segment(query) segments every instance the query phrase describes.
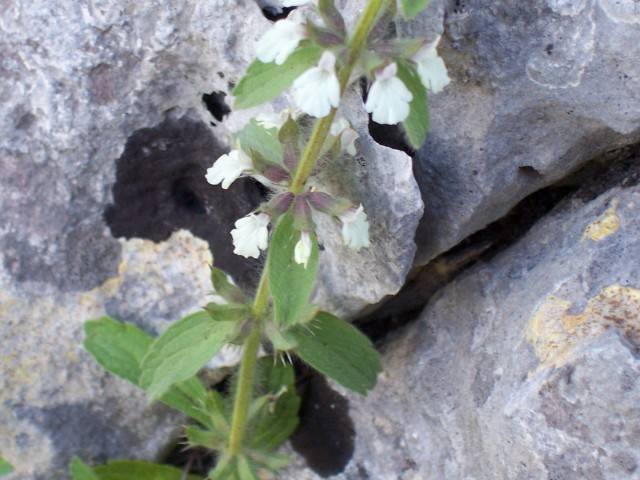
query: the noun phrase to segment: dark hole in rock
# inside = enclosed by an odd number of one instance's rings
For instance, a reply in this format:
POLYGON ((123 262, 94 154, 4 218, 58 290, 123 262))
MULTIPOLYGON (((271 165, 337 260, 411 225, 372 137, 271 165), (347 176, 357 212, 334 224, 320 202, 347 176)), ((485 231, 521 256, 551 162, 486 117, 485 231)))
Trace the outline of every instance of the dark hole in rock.
POLYGON ((535 168, 533 166, 526 165, 518 167, 518 172, 522 175, 533 178, 539 178, 543 176, 543 174, 535 168))
POLYGON ((387 339, 390 333, 418 318, 426 303, 439 288, 452 280, 458 274, 479 260, 488 261, 520 238, 541 218, 564 198, 577 190, 577 186, 566 185, 548 187, 535 192, 518 203, 507 215, 468 237, 455 247, 441 255, 430 263, 413 272, 399 293, 358 320, 359 326, 375 343, 387 339))
POLYGON ((299 392, 302 398, 300 410, 300 422, 298 427, 291 438, 292 447, 305 458, 309 467, 322 477, 327 477, 342 472, 352 457, 354 449, 355 432, 353 422, 349 416, 349 403, 347 399, 331 389, 324 377, 317 373, 305 368, 303 378, 298 382, 299 392))
MULTIPOLYGON (((215 92, 215 91, 208 94, 203 94, 202 99, 207 109, 218 122, 222 121, 224 117, 232 111, 225 101, 226 93, 222 92, 215 92)), ((216 124, 212 122, 213 126, 216 124)))
POLYGON ((264 17, 273 22, 283 19, 287 18, 288 14, 297 7, 279 7, 271 5, 266 5, 261 8, 264 17))
POLYGON ((227 190, 208 184, 205 178, 205 172, 227 149, 216 140, 209 127, 200 121, 185 116, 179 119, 168 118, 156 127, 138 130, 128 140, 123 154, 117 161, 117 173, 113 193, 114 203, 105 210, 105 219, 114 237, 143 238, 158 242, 164 241, 177 229, 186 229, 209 243, 216 266, 231 274, 245 288, 252 287, 257 279, 258 261, 244 258, 234 254, 230 233, 236 220, 252 211, 262 200, 260 189, 252 182, 245 179, 238 180, 227 190))

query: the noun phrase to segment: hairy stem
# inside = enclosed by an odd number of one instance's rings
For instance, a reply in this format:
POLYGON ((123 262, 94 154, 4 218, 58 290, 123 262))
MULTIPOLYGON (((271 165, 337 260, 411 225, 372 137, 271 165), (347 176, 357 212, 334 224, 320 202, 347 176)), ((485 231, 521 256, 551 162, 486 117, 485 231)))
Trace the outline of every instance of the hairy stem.
MULTIPOLYGON (((367 37, 377 18, 379 13, 389 0, 370 0, 365 7, 354 33, 349 42, 349 55, 347 63, 339 72, 340 93, 342 97, 345 91, 354 68, 359 60, 363 49, 366 44, 367 37)), ((315 126, 308 144, 299 163, 296 173, 291 184, 291 191, 295 194, 301 194, 305 184, 311 174, 312 170, 316 163, 324 143, 329 133, 337 108, 332 108, 329 114, 318 121, 315 126)))
MULTIPOLYGON (((268 306, 269 294, 269 283, 266 265, 261 276, 253 307, 253 315, 255 319, 251 332, 246 340, 240 367, 228 447, 229 454, 241 454, 247 421, 249 407, 251 402, 257 357, 260 344, 261 323, 268 306)), ((367 37, 379 13, 389 0, 369 0, 361 16, 355 31, 349 42, 350 53, 347 63, 339 72, 341 96, 347 87, 350 76, 359 59, 366 42, 367 37)), ((317 122, 299 164, 291 185, 291 191, 295 194, 301 193, 317 161, 323 145, 328 135, 336 112, 334 107, 328 115, 317 122)))
POLYGON ((239 374, 238 382, 234 404, 233 415, 228 447, 228 451, 233 455, 241 453, 251 400, 258 352, 260 344, 260 323, 256 321, 245 343, 239 374))

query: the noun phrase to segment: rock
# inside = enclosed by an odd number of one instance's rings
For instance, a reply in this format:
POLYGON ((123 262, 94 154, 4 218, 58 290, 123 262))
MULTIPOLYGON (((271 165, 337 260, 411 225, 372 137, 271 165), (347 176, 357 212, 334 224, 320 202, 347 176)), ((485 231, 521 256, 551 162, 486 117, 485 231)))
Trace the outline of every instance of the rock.
MULTIPOLYGON (((226 117, 225 99, 252 59, 254 42, 271 26, 260 7, 281 15, 277 1, 230 1, 161 3, 93 1, 81 8, 74 2, 59 2, 53 12, 47 2, 37 0, 27 9, 18 4, 5 5, 0 22, 0 128, 4 134, 0 149, 0 299, 2 343, 2 406, 0 412, 2 455, 18 467, 11 479, 61 479, 73 453, 94 464, 116 457, 155 458, 170 440, 182 418, 157 405, 148 406, 143 395, 130 385, 103 372, 82 348, 82 321, 108 314, 136 324, 155 335, 181 316, 202 307, 210 290, 206 265, 212 258, 248 290, 256 282, 260 262, 247 262, 231 253, 230 231, 235 220, 252 210, 263 199, 263 192, 249 180, 238 181, 227 191, 206 184, 204 170, 229 149, 231 134, 252 111, 226 117)), ((368 206, 376 247, 362 257, 348 256, 356 274, 334 281, 344 271, 332 249, 343 255, 334 224, 327 227, 323 239, 328 266, 321 272, 326 286, 319 296, 330 307, 348 315, 400 288, 416 249, 412 239, 422 207, 407 156, 375 146, 366 133, 366 119, 360 107, 356 114, 364 150, 376 167, 367 173, 361 166, 355 178, 345 179, 340 188, 368 206), (404 232, 397 238, 387 239, 387 231, 404 232), (392 166, 382 167, 383 154, 392 166)), ((233 360, 224 355, 210 365, 226 365, 233 360)), ((280 107, 286 96, 266 108, 280 107)))
POLYGON ((572 2, 557 0, 510 1, 497 3, 484 0, 448 2, 434 0, 412 25, 398 25, 402 36, 424 31, 429 38, 442 33, 439 52, 447 64, 452 82, 442 93, 430 96, 431 128, 425 145, 416 153, 414 169, 425 203, 425 212, 418 230, 416 263, 423 264, 454 246, 469 235, 501 217, 525 196, 562 178, 589 160, 611 150, 640 141, 640 72, 637 59, 640 55, 640 18, 635 1, 584 0, 572 2), (442 18, 444 4, 443 23, 434 26, 434 19, 442 18))
POLYGON ((3 341, 0 348, 3 370, 0 380, 0 417, 3 454, 17 469, 12 479, 51 479, 66 478, 65 472, 72 454, 94 464, 118 457, 153 458, 175 438, 182 416, 158 404, 149 406, 143 392, 103 370, 82 347, 83 336, 82 325, 85 320, 111 314, 151 331, 163 329, 176 319, 191 312, 203 303, 210 286, 206 264, 212 259, 206 242, 195 238, 189 232, 179 231, 161 244, 139 239, 119 240, 121 260, 116 273, 101 285, 87 291, 65 292, 32 280, 29 289, 15 284, 6 271, 1 273, 0 307, 2 322, 0 326, 3 341), (42 289, 39 297, 28 292, 37 286, 42 289))
POLYGON ((354 90, 346 97, 340 111, 359 134, 357 156, 342 161, 325 164, 319 176, 319 189, 328 193, 348 198, 357 205, 362 203, 369 219, 371 247, 356 252, 345 246, 338 228, 334 222, 325 216, 316 216, 319 229, 319 240, 324 248, 320 256, 319 282, 314 300, 337 314, 347 317, 355 315, 366 306, 399 291, 413 262, 415 251, 414 235, 423 211, 423 204, 412 170, 411 158, 403 152, 379 145, 370 136, 368 130, 368 117, 364 110, 360 92, 354 90))
MULTIPOLYGON (((418 320, 383 348, 384 371, 375 389, 364 399, 347 393, 356 434, 354 457, 338 479, 488 479, 618 479, 638 476, 640 457, 638 445, 640 386, 640 273, 636 256, 640 246, 640 224, 637 213, 640 206, 640 173, 636 156, 620 168, 599 176, 532 227, 523 238, 488 262, 475 266, 438 292, 418 320), (621 186, 610 188, 613 179, 621 186)), ((305 470, 298 458, 284 478, 313 479, 321 478, 305 470)))
MULTIPOLYGON (((206 184, 204 170, 228 148, 229 132, 222 126, 208 127, 213 118, 202 101, 203 94, 230 91, 230 83, 240 76, 252 56, 253 43, 270 25, 254 2, 227 1, 166 3, 112 2, 99 0, 79 8, 75 2, 58 2, 53 12, 48 2, 4 5, 0 26, 0 128, 4 134, 0 150, 0 321, 2 366, 0 414, 2 455, 17 467, 10 480, 64 479, 70 457, 75 454, 93 464, 120 457, 155 459, 173 440, 184 418, 159 405, 149 405, 141 391, 103 371, 82 348, 84 320, 110 314, 156 334, 177 319, 202 307, 210 290, 207 263, 211 263, 210 246, 219 262, 247 286, 255 280, 255 263, 238 262, 231 252, 230 230, 234 220, 259 203, 262 194, 254 184, 240 182, 228 195, 206 184)), ((228 363, 223 356, 215 365, 228 363)))

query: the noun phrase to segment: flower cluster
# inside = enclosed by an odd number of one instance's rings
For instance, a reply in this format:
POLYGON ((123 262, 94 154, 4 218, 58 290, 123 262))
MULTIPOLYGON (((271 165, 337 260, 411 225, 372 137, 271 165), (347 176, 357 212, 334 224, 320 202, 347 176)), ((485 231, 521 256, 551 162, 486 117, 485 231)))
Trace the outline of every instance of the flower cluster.
MULTIPOLYGON (((263 141, 279 142, 283 156, 279 162, 267 159, 259 149, 265 145, 258 143, 246 153, 237 140, 238 148, 220 157, 207 171, 206 178, 208 182, 226 189, 241 176, 251 176, 276 192, 272 198, 253 212, 235 222, 235 227, 231 232, 235 253, 245 257, 259 258, 261 251, 268 247, 269 226, 288 211, 293 212, 294 226, 300 233, 300 238, 294 249, 294 261, 306 267, 312 250, 312 237, 309 232, 316 231, 312 213, 330 215, 339 223, 345 244, 356 251, 369 246, 369 224, 362 205, 356 206, 346 199, 315 191, 308 191, 295 195, 288 190, 289 181, 297 166, 301 152, 301 133, 294 119, 298 114, 290 109, 278 114, 262 114, 260 120, 252 128, 258 128, 260 133, 253 131, 253 135, 262 136, 263 141)), ((335 148, 349 155, 355 155, 358 135, 344 118, 339 118, 332 124, 330 132, 335 148)))
MULTIPOLYGON (((320 118, 328 115, 332 108, 337 108, 341 94, 337 58, 344 58, 347 37, 343 19, 337 11, 327 12, 317 6, 317 2, 309 0, 285 0, 283 6, 294 7, 308 5, 319 13, 324 25, 317 25, 296 11, 286 19, 280 20, 256 43, 256 52, 259 60, 265 63, 274 62, 278 65, 283 64, 303 40, 311 40, 325 49, 316 65, 304 72, 293 82, 293 98, 298 108, 306 114, 320 118)), ((435 95, 444 89, 450 82, 444 62, 436 50, 440 37, 433 42, 424 46, 419 42, 396 42, 384 40, 371 40, 366 60, 360 67, 373 79, 364 108, 371 114, 374 121, 383 124, 396 124, 406 120, 410 112, 410 105, 414 97, 409 88, 398 76, 398 62, 402 62, 416 72, 423 86, 435 95)))

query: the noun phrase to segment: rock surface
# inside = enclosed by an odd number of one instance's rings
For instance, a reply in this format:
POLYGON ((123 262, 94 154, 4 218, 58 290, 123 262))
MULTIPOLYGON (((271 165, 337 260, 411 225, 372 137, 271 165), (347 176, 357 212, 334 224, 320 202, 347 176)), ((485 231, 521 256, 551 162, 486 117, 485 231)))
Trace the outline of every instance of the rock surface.
MULTIPOLYGON (((203 306, 209 289, 206 266, 212 249, 217 265, 232 273, 248 289, 255 283, 260 262, 247 262, 231 253, 230 231, 235 220, 253 209, 263 197, 256 184, 240 180, 227 191, 206 184, 204 170, 229 148, 231 130, 242 127, 241 115, 221 120, 225 112, 224 99, 252 59, 254 42, 271 26, 260 7, 278 14, 277 1, 152 2, 96 0, 80 7, 76 2, 36 2, 11 2, 0 5, 0 171, 0 304, 1 358, 0 453, 18 468, 10 480, 60 479, 73 453, 92 463, 119 457, 153 458, 163 449, 180 421, 174 414, 157 406, 149 407, 141 394, 127 384, 104 373, 82 349, 82 321, 106 314, 134 323, 155 334, 181 316, 203 306), (202 95, 210 93, 208 111, 202 95)), ((377 147, 366 135, 366 118, 360 109, 357 114, 365 151, 380 168, 365 174, 363 166, 345 188, 371 209, 372 235, 384 245, 363 260, 351 255, 357 276, 333 280, 345 268, 331 252, 337 239, 335 225, 328 226, 323 257, 331 257, 322 273, 326 287, 319 298, 348 315, 400 288, 415 252, 413 234, 423 208, 407 155, 377 147), (381 195, 371 192, 382 183, 388 191, 381 195), (406 232, 386 243, 388 232, 406 232), (386 156, 396 166, 382 168, 386 156), (403 192, 393 200, 394 187, 403 192)))
MULTIPOLYGON (((351 415, 355 425, 355 453, 345 471, 336 479, 453 479, 610 480, 636 477, 640 469, 640 410, 640 273, 636 257, 640 244, 640 172, 637 155, 616 172, 606 173, 565 201, 534 226, 521 240, 488 262, 474 267, 440 291, 415 323, 384 348, 384 370, 375 389, 365 400, 349 393, 351 415), (625 187, 608 188, 616 181, 625 187)), ((283 477, 314 480, 321 477, 304 470, 302 460, 283 477)))
POLYGON ((464 238, 504 215, 525 196, 562 178, 583 163, 607 151, 640 141, 640 12, 635 0, 544 0, 491 2, 487 0, 468 0, 453 2, 434 0, 416 23, 399 26, 404 35, 423 31, 434 37, 442 33, 439 52, 447 64, 452 82, 442 93, 430 96, 431 128, 426 144, 416 153, 414 169, 425 201, 425 211, 417 236, 417 263, 423 264, 459 243, 464 238))

